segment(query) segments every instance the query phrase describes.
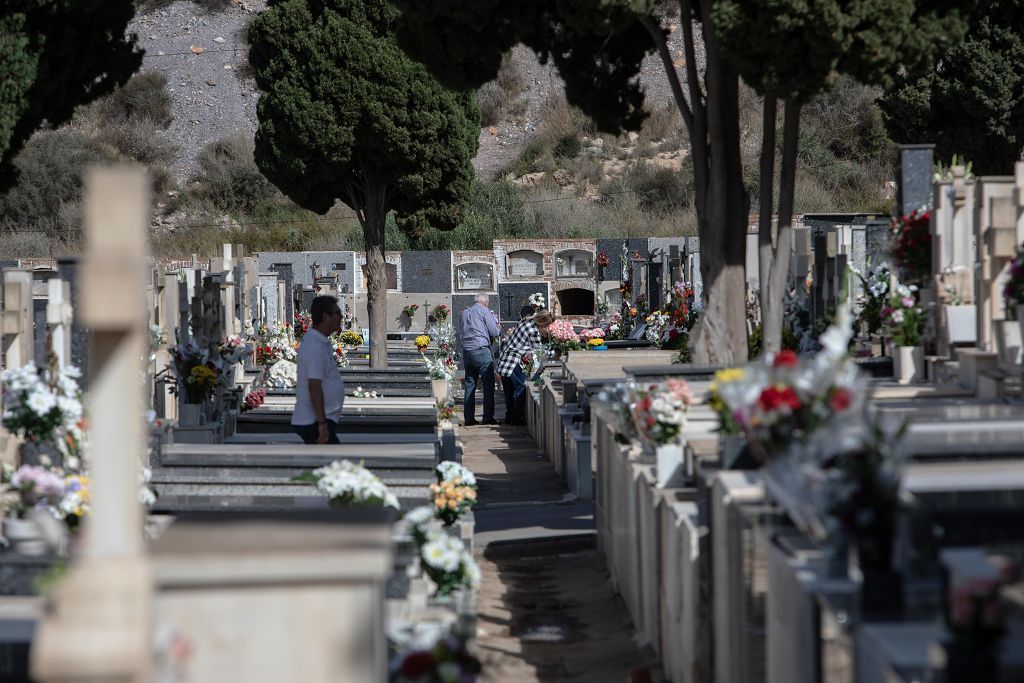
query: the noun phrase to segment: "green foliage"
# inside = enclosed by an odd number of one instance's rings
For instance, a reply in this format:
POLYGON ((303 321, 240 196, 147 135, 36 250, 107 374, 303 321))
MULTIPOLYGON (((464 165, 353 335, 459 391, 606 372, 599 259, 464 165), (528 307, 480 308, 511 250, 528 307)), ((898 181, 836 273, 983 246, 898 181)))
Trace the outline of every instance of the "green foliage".
POLYGON ((564 135, 559 138, 553 150, 553 154, 556 159, 573 159, 579 156, 583 149, 581 139, 574 133, 570 133, 564 135))
POLYGON ((425 250, 487 250, 493 248, 494 239, 520 239, 540 236, 534 223, 527 215, 517 189, 511 183, 498 181, 493 183, 475 182, 469 206, 462 222, 454 230, 446 231, 429 228, 413 244, 413 248, 425 250))
POLYGON ((1019 0, 991 0, 978 4, 964 42, 944 51, 940 62, 923 73, 908 72, 901 75, 880 101, 886 125, 895 140, 906 143, 935 142, 938 158, 950 158, 956 153, 971 160, 976 174, 1010 174, 1024 147, 1024 3, 1019 0))
POLYGON ((189 194, 207 202, 218 211, 240 214, 251 214, 259 205, 272 201, 278 194, 276 188, 265 178, 256 165, 253 154, 254 146, 252 139, 240 132, 207 144, 199 154, 200 172, 192 181, 189 194))
POLYGON ((131 0, 5 0, 0 11, 0 80, 0 191, 14 183, 16 170, 12 162, 33 132, 45 123, 54 127, 69 120, 77 106, 93 101, 126 81, 141 65, 142 53, 136 50, 134 36, 126 37, 126 27, 135 12, 131 0))
POLYGON ((446 90, 418 63, 406 57, 394 40, 395 11, 383 0, 330 0, 282 0, 255 18, 249 28, 250 60, 263 95, 258 104, 259 127, 256 137, 256 161, 265 176, 300 206, 323 214, 339 199, 358 212, 369 211, 375 221, 382 222, 389 209, 396 212, 399 225, 413 234, 426 227, 451 228, 457 224, 474 175, 470 162, 476 151, 480 117, 471 95, 446 90))

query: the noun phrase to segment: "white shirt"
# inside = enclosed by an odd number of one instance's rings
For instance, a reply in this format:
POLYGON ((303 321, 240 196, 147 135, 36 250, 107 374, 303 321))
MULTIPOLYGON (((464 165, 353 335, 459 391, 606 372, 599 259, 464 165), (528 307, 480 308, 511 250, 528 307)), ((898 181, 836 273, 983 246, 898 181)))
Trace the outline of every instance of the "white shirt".
POLYGON ((297 374, 295 407, 291 420, 291 425, 307 425, 315 423, 317 419, 310 397, 308 380, 313 379, 320 380, 324 399, 324 414, 326 419, 338 422, 341 414, 345 396, 344 391, 344 382, 336 363, 331 343, 322 333, 311 327, 304 335, 297 353, 297 374))

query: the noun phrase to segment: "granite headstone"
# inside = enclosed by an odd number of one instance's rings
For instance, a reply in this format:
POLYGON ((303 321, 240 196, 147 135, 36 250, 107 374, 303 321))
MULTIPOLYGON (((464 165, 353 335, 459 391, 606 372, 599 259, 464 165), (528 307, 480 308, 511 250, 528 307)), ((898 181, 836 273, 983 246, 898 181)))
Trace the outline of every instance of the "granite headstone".
POLYGON ((518 322, 520 318, 520 312, 523 306, 527 304, 529 297, 538 292, 544 294, 546 306, 550 306, 550 294, 547 282, 518 282, 516 283, 499 283, 498 290, 499 315, 502 322, 518 322))
POLYGON ((897 207, 902 216, 922 208, 931 209, 933 204, 932 184, 935 171, 934 164, 934 145, 903 145, 899 147, 897 178, 897 207))
POLYGON ((406 293, 447 293, 451 291, 452 283, 452 256, 450 251, 405 251, 402 256, 401 264, 402 272, 402 290, 406 293))
POLYGON ((615 238, 613 239, 598 239, 597 244, 598 255, 602 252, 607 256, 608 265, 602 268, 598 268, 598 279, 602 281, 621 280, 621 253, 624 242, 631 257, 638 252, 640 257, 646 259, 649 254, 648 240, 644 238, 615 238))

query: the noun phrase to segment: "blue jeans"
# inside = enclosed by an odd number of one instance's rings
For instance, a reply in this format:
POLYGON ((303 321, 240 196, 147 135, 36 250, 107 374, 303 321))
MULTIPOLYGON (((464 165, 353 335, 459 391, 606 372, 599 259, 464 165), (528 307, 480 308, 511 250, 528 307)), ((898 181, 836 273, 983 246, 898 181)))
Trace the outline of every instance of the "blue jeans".
POLYGON ((510 376, 502 376, 503 387, 506 403, 506 410, 505 423, 510 424, 525 424, 525 407, 526 377, 521 367, 517 367, 510 376))
POLYGON ((495 380, 493 356, 488 348, 464 350, 465 383, 464 402, 464 416, 466 421, 471 422, 475 420, 475 394, 478 382, 482 383, 483 395, 483 422, 494 421, 494 384, 495 380))

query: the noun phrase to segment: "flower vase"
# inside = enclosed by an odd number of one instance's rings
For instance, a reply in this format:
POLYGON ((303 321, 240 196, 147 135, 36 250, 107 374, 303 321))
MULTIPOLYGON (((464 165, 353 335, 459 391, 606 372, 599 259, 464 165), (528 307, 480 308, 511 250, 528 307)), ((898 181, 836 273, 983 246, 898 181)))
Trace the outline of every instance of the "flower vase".
POLYGON ((442 401, 447 399, 449 390, 449 381, 445 379, 432 379, 431 382, 433 398, 437 401, 442 401))
POLYGON ((54 442, 48 440, 46 441, 26 441, 19 446, 19 457, 21 465, 29 465, 49 467, 50 466, 62 466, 63 459, 54 442))
POLYGON ((15 552, 26 555, 32 555, 37 556, 46 554, 48 549, 42 530, 36 520, 32 519, 4 518, 3 523, 3 534, 15 552))
POLYGON ((983 681, 994 683, 999 683, 999 662, 998 649, 994 647, 982 648, 970 648, 962 646, 954 641, 943 644, 946 656, 945 683, 973 683, 983 681))
POLYGON ((899 384, 907 384, 924 380, 925 376, 924 367, 924 356, 923 347, 919 346, 910 347, 906 346, 895 346, 893 355, 894 371, 894 377, 899 384))
POLYGON ((186 402, 180 404, 179 409, 178 427, 195 427, 199 426, 202 407, 201 403, 190 403, 186 402))
POLYGON ((659 488, 666 488, 681 484, 687 474, 684 462, 684 443, 670 443, 668 444, 660 444, 655 447, 656 475, 656 483, 659 488))

